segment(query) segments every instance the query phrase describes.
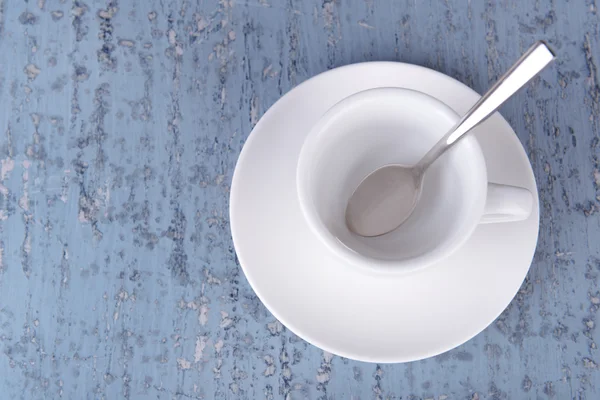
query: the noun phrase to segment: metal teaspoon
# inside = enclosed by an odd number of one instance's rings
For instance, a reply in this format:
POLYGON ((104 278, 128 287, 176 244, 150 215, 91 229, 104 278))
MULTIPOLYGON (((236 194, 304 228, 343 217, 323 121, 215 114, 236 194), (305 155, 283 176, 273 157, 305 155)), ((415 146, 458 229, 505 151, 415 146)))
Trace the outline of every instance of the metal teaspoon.
POLYGON ((345 213, 346 223, 349 229, 360 236, 369 237, 379 236, 395 230, 411 215, 417 204, 422 187, 424 175, 430 165, 467 133, 491 116, 501 105, 539 73, 555 58, 554 54, 543 41, 537 41, 459 121, 456 125, 433 146, 418 163, 412 166, 393 164, 386 165, 376 170, 363 179, 350 198, 345 213))

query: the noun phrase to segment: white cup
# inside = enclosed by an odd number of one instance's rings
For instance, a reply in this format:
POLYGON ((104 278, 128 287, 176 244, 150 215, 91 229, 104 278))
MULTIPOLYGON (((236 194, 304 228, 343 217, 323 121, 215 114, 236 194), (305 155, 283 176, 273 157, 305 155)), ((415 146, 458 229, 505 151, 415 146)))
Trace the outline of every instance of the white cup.
POLYGON ((421 197, 412 215, 395 231, 379 237, 365 238, 350 232, 346 225, 344 215, 348 200, 359 183, 371 172, 384 165, 395 163, 413 165, 458 121, 459 116, 443 102, 421 92, 398 88, 377 88, 358 93, 342 100, 325 113, 308 135, 302 147, 297 168, 297 188, 299 201, 306 220, 314 233, 333 251, 352 265, 387 272, 407 272, 425 267, 447 257, 462 246, 480 223, 512 222, 527 219, 531 212, 533 201, 531 193, 527 189, 488 182, 485 160, 481 149, 475 137, 469 134, 433 164, 425 174, 421 197))

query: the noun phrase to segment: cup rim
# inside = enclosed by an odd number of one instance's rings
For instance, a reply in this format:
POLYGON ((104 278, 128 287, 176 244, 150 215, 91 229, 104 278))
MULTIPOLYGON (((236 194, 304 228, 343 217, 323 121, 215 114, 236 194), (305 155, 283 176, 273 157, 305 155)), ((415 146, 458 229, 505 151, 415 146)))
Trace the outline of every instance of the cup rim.
MULTIPOLYGON (((296 188, 301 210, 305 219, 313 233, 325 244, 328 249, 352 265, 370 273, 403 274, 414 272, 425 268, 450 255, 464 244, 472 234, 479 222, 478 218, 474 219, 467 228, 462 230, 462 237, 453 244, 404 260, 390 260, 380 259, 359 253, 350 248, 332 234, 322 222, 308 192, 308 174, 304 173, 308 168, 310 161, 310 149, 317 145, 319 133, 325 129, 341 114, 351 107, 359 103, 367 101, 381 94, 400 94, 411 96, 414 101, 420 101, 427 107, 434 108, 455 121, 459 121, 459 115, 445 103, 425 93, 411 89, 392 87, 381 87, 362 91, 342 99, 325 112, 311 129, 301 147, 296 170, 296 188)), ((487 171, 484 157, 480 146, 474 135, 460 139, 464 141, 471 140, 474 147, 475 161, 480 164, 483 177, 482 183, 487 186, 487 171)), ((478 214, 483 214, 486 198, 485 194, 478 205, 480 209, 478 214)))

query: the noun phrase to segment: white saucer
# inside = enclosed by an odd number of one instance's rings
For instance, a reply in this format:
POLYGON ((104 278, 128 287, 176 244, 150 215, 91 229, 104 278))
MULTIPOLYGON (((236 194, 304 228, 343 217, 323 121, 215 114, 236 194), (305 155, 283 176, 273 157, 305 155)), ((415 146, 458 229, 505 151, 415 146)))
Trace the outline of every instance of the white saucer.
POLYGON ((498 113, 477 129, 476 135, 484 152, 490 181, 529 188, 536 200, 529 220, 513 223, 480 225, 464 247, 442 262, 410 275, 382 275, 347 266, 313 235, 300 210, 296 192, 296 167, 301 146, 310 129, 324 112, 343 98, 360 91, 377 87, 401 87, 421 91, 440 99, 462 115, 480 96, 468 87, 445 75, 419 66, 389 62, 375 62, 350 65, 323 73, 305 82, 288 93, 269 109, 253 130, 240 155, 233 178, 230 201, 231 228, 236 251, 245 275, 258 296, 275 317, 297 335, 328 352, 352 359, 374 362, 407 362, 436 355, 462 344, 483 330, 504 310, 518 290, 528 271, 536 247, 539 213, 535 181, 526 153, 509 125, 498 113))

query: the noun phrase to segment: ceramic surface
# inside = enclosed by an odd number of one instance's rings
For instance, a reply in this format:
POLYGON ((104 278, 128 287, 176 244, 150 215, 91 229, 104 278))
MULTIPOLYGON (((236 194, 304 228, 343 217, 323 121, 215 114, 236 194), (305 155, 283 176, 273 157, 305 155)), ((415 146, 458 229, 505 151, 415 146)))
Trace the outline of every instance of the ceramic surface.
MULTIPOLYGON (((470 107, 478 97, 472 90, 447 76, 428 69, 408 64, 379 62, 351 65, 327 72, 305 82, 278 101, 261 119, 246 143, 238 161, 232 184, 230 204, 231 225, 235 248, 247 278, 261 300, 280 321, 302 338, 328 351, 345 357, 372 362, 403 362, 426 358, 448 350, 464 342, 482 330, 498 316, 514 296, 529 269, 537 238, 538 224, 537 202, 528 220, 512 223, 479 225, 471 237, 457 252, 433 266, 413 273, 382 278, 381 274, 354 268, 335 254, 315 235, 306 222, 297 197, 296 177, 299 154, 308 133, 326 111, 341 100, 357 92, 378 87, 399 87, 420 91, 441 100, 459 113, 470 107), (439 326, 449 326, 453 327, 439 334, 439 326), (377 332, 377 340, 369 340, 373 332, 377 332), (380 318, 392 312, 395 318, 380 318), (288 261, 284 264, 280 262, 285 253, 288 261)), ((489 179, 526 188, 533 193, 537 193, 532 171, 524 151, 509 125, 497 114, 478 129, 486 129, 485 135, 478 136, 487 166, 489 179)))

